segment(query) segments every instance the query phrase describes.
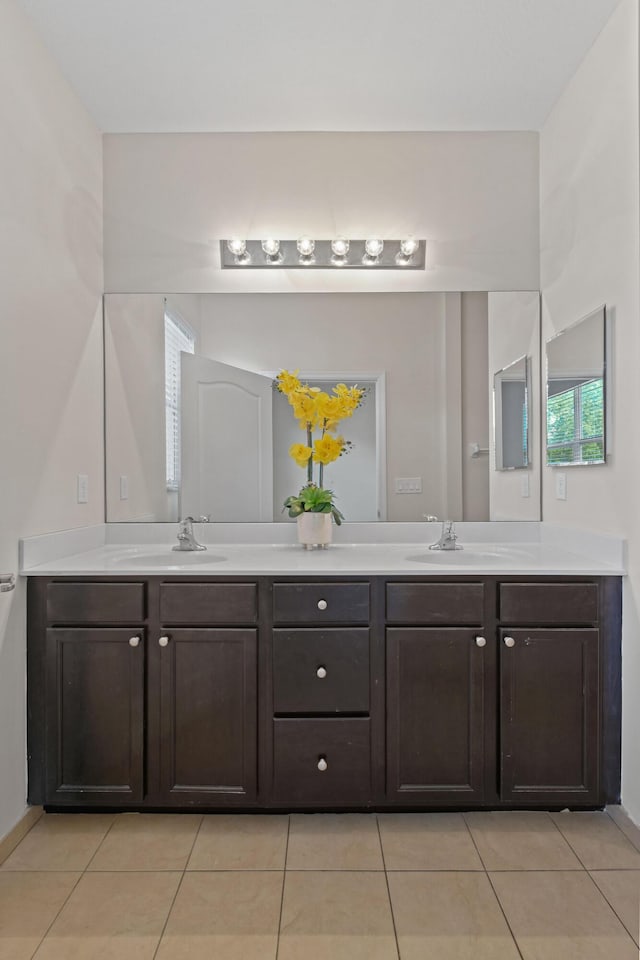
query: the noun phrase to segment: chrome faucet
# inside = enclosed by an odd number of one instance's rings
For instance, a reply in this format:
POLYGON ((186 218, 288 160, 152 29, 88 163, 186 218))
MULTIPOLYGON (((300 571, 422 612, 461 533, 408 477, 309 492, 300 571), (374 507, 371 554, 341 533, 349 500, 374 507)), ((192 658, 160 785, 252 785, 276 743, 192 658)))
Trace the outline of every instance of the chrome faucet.
POLYGON ((178 543, 173 548, 174 551, 203 551, 208 550, 206 546, 199 543, 195 538, 193 527, 193 522, 209 522, 210 517, 199 517, 196 521, 193 517, 189 516, 180 521, 179 528, 177 535, 178 543))
POLYGON ((462 545, 457 542, 457 536, 455 532, 453 521, 443 521, 442 530, 439 540, 428 548, 431 550, 441 550, 445 551, 462 550, 462 545))

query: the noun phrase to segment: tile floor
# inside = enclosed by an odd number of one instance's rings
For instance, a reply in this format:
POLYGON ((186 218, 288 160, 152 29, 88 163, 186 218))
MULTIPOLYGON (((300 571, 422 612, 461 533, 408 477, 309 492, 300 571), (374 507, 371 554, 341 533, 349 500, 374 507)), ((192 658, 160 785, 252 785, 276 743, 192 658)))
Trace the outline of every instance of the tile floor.
POLYGON ((334 815, 44 815, 0 867, 0 960, 277 960, 566 960, 639 960, 640 833, 617 807, 605 812, 334 815))

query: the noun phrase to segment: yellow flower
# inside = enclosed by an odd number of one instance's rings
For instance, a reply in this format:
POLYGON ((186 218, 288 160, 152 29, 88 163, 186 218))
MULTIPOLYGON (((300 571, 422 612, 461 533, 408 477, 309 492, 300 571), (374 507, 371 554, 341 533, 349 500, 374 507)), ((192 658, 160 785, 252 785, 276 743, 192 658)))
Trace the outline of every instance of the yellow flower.
POLYGON ((335 438, 327 434, 320 439, 315 441, 313 451, 313 458, 315 462, 326 465, 336 460, 341 454, 344 444, 344 439, 340 437, 335 438))
POLYGON ((295 443, 289 449, 289 454, 294 460, 298 466, 305 468, 312 454, 312 450, 310 447, 303 444, 295 443))
POLYGON ((278 390, 288 397, 293 391, 297 390, 302 386, 297 376, 297 370, 291 373, 285 370, 281 370, 276 379, 278 390))
POLYGON ((308 423, 315 424, 316 420, 316 408, 314 398, 307 393, 304 389, 298 389, 291 393, 288 398, 293 410, 295 418, 299 421, 302 428, 304 429, 308 423))

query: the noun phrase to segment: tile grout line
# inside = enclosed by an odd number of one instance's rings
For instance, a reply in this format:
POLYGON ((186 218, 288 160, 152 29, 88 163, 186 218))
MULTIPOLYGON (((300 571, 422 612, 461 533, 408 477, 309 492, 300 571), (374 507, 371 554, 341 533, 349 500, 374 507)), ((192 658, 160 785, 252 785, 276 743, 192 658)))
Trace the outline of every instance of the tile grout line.
POLYGON ((620 923, 623 929, 633 941, 634 945, 640 949, 640 932, 638 938, 638 939, 629 931, 615 908, 606 895, 600 888, 592 875, 590 871, 585 871, 598 893, 608 905, 620 923))
POLYGON ((118 814, 113 814, 111 822, 105 833, 84 868, 83 874, 87 872, 91 864, 106 840, 107 837, 115 825, 118 814))
POLYGON ((386 866, 380 826, 378 814, 374 813, 373 815, 376 821, 376 827, 379 841, 386 887, 390 909, 397 955, 399 960, 401 960, 397 929, 393 907, 389 883, 389 878, 386 866))
POLYGON ((521 960, 524 960, 524 957, 507 916, 503 907, 481 854, 472 831, 468 823, 464 812, 462 812, 462 818, 483 868, 485 874, 508 929, 516 949, 521 960))
POLYGON ((181 873, 180 879, 177 885, 175 893, 172 899, 155 949, 154 950, 151 960, 155 960, 167 927, 169 919, 177 898, 187 871, 188 864, 204 822, 204 815, 201 815, 200 822, 196 831, 188 854, 185 861, 185 865, 181 873))
MULTIPOLYGON (((78 872, 77 880, 60 906, 39 942, 35 950, 30 956, 35 957, 65 907, 86 873, 89 865, 92 861, 114 824, 115 820, 115 814, 110 824, 95 850, 82 870, 78 872)), ((42 822, 47 813, 43 813, 43 816, 36 822, 42 822)), ((75 872, 77 871, 49 871, 51 872, 75 872)), ((27 872, 42 872, 40 871, 24 871, 27 872)))
POLYGON ((287 870, 287 864, 289 840, 291 823, 291 814, 287 814, 287 835, 285 847, 285 852, 284 865, 282 879, 282 887, 280 909, 278 923, 278 927, 276 943, 276 951, 274 960, 277 960, 279 952, 281 927, 282 922, 286 876, 287 870))
POLYGON ((549 818, 565 842, 569 847, 585 872, 588 872, 588 869, 580 856, 573 846, 568 838, 564 834, 560 827, 554 818, 548 813, 549 818))

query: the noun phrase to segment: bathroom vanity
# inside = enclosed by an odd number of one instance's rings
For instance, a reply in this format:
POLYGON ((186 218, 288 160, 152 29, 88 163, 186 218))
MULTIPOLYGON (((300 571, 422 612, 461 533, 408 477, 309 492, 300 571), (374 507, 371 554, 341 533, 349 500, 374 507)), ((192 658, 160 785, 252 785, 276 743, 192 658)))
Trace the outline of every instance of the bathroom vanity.
MULTIPOLYGON (((372 562, 372 548, 344 547, 300 561, 297 548, 247 547, 244 567, 232 562, 234 573, 214 573, 215 557, 210 566, 155 569, 152 556, 145 568, 129 550, 130 562, 75 562, 34 568, 28 584, 29 800, 52 809, 453 809, 453 808, 594 807, 619 800, 621 576, 580 572, 536 574, 534 565, 494 559, 475 573, 465 560, 428 566, 400 561, 397 546, 380 547, 372 562), (292 556, 305 568, 294 576, 282 572, 292 556), (281 549, 280 562, 260 560, 281 549)), ((399 548, 403 558, 417 547, 399 548)))

